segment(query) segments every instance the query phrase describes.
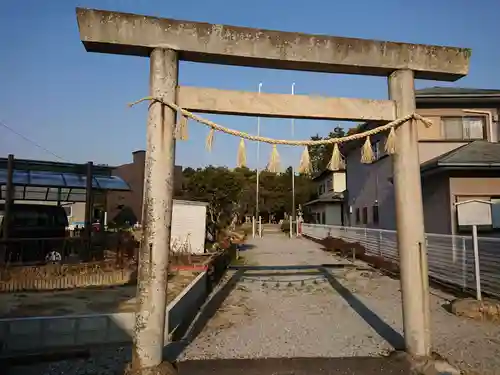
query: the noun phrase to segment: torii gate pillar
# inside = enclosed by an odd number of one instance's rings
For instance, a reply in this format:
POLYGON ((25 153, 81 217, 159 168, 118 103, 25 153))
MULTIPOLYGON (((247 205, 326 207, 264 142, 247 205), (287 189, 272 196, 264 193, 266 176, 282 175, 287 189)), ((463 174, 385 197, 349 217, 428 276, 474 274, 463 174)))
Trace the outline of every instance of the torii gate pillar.
MULTIPOLYGON (((141 369, 154 368, 161 364, 163 359, 163 348, 169 334, 167 304, 167 286, 169 254, 171 246, 171 229, 173 206, 173 191, 175 156, 175 129, 176 113, 170 108, 158 102, 151 102, 149 108, 149 113, 147 125, 147 140, 143 205, 143 230, 139 258, 137 302, 138 306, 136 321, 131 374, 136 373, 141 374, 141 369)), ((160 97, 169 102, 176 102, 176 90, 178 82, 178 56, 175 50, 156 48, 150 54, 150 97, 160 97)))
MULTIPOLYGON (((422 356, 430 356, 430 322, 426 242, 425 241, 423 205, 422 198, 417 128, 414 124, 414 119, 409 123, 396 129, 396 152, 393 156, 393 169, 397 226, 397 240, 400 262, 400 277, 403 305, 403 323, 405 335, 405 345, 408 352, 422 356)), ((399 70, 392 73, 389 77, 389 98, 395 101, 396 109, 396 117, 400 118, 416 112, 414 81, 414 73, 410 70, 399 70)))

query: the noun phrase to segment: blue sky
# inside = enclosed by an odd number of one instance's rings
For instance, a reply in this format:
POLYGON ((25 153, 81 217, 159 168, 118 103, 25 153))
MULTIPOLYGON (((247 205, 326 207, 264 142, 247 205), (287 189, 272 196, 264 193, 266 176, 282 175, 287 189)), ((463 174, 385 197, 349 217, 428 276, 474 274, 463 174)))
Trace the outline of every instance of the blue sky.
MULTIPOLYGON (((242 1, 216 0, 79 0, 0 0, 0 121, 69 162, 83 162, 92 160, 97 163, 120 164, 131 161, 131 151, 145 148, 146 104, 129 109, 125 104, 148 94, 148 60, 144 58, 87 53, 79 39, 75 11, 76 6, 129 12, 180 19, 291 31, 441 45, 449 45, 472 48, 471 68, 468 76, 454 83, 425 81, 417 82, 417 88, 441 85, 482 88, 500 88, 500 50, 498 46, 500 2, 493 0, 427 0, 413 1, 391 0, 351 0, 347 1, 319 0, 264 0, 242 1)), ((259 83, 263 81, 263 92, 290 93, 292 81, 296 83, 296 93, 348 97, 387 98, 387 86, 384 78, 268 70, 189 63, 180 63, 180 84, 239 90, 256 91, 259 83)), ((207 129, 196 123, 190 123, 190 140, 177 143, 176 164, 195 167, 209 164, 234 166, 239 139, 217 134, 212 154, 203 149, 207 129)), ((0 126, 0 157, 12 153, 17 157, 57 160, 54 156, 12 132, 0 126)), ((317 133, 325 135, 336 126, 336 122, 295 120, 295 139, 305 139, 317 133)), ((290 138, 290 120, 261 119, 262 135, 277 138, 290 138)), ((223 125, 249 132, 256 132, 256 119, 247 117, 208 116, 223 125)), ((281 147, 280 152, 284 165, 297 164, 302 150, 281 147)), ((257 166, 256 145, 247 143, 249 167, 257 166)), ((270 153, 270 146, 261 145, 261 166, 265 165, 270 153)))

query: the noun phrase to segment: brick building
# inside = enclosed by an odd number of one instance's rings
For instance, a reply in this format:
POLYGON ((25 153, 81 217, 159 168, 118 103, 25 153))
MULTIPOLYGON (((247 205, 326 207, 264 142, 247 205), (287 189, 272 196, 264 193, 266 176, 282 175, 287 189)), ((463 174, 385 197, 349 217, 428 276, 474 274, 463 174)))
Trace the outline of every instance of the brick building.
MULTIPOLYGON (((107 202, 108 222, 124 222, 128 221, 131 224, 142 221, 142 202, 144 186, 145 162, 146 151, 139 150, 132 153, 133 156, 132 163, 124 164, 115 168, 112 174, 121 177, 124 181, 128 183, 131 189, 130 191, 110 192, 108 196, 107 202)), ((174 197, 179 195, 182 188, 182 166, 175 166, 174 177, 174 197)))

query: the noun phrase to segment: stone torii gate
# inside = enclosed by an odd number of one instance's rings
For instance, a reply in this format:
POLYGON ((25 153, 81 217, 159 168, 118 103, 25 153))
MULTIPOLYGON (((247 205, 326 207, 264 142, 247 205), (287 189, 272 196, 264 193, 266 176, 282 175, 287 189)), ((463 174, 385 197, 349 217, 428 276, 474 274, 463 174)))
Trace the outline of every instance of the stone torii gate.
MULTIPOLYGON (((415 112, 414 79, 455 81, 468 73, 470 51, 462 48, 422 45, 274 31, 158 18, 132 14, 77 8, 77 18, 81 39, 87 51, 94 52, 150 57, 150 95, 192 111, 200 112, 294 118, 391 121, 415 112), (389 100, 326 98, 295 95, 262 94, 190 87, 178 87, 178 60, 220 64, 318 72, 368 75, 388 77, 389 100)), ((147 126, 147 148, 144 205, 145 228, 140 253, 138 307, 131 374, 159 373, 164 344, 168 341, 168 331, 165 327, 167 269, 172 215, 172 195, 174 172, 176 111, 154 100, 150 105, 147 126)), ((396 153, 393 158, 397 224, 397 236, 400 259, 404 328, 406 349, 411 355, 428 356, 430 351, 427 265, 417 135, 417 129, 412 122, 397 129, 396 153)))

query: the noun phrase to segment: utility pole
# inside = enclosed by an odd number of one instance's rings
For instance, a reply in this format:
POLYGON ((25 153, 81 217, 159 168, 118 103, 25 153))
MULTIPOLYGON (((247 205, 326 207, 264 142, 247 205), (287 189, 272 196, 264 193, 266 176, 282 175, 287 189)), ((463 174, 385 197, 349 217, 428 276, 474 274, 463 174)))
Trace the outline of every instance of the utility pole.
MULTIPOLYGON (((256 220, 258 223, 259 219, 259 186, 260 164, 260 143, 258 140, 257 145, 257 158, 256 179, 256 220)), ((260 136, 260 117, 261 116, 257 117, 257 136, 260 136)), ((260 95, 262 87, 262 83, 259 83, 258 88, 258 92, 260 95)), ((259 231, 259 235, 260 237, 260 233, 259 231)))
MULTIPOLYGON (((293 223, 296 219, 295 195, 295 173, 294 168, 292 162, 292 218, 291 222, 293 223)), ((291 131, 292 141, 294 138, 294 118, 292 118, 291 121, 291 131)), ((292 83, 291 95, 295 95, 294 94, 295 83, 292 83)))

